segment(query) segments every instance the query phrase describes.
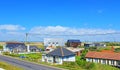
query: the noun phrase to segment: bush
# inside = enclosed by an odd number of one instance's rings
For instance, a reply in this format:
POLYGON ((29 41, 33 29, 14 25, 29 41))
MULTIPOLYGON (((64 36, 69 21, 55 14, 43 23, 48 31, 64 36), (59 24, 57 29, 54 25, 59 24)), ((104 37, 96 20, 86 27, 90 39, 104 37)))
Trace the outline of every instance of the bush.
POLYGON ((116 48, 115 51, 116 52, 120 52, 120 48, 116 48))
POLYGON ((0 45, 0 49, 3 49, 3 46, 0 45))
POLYGON ((7 52, 3 52, 4 55, 9 55, 11 53, 7 52))

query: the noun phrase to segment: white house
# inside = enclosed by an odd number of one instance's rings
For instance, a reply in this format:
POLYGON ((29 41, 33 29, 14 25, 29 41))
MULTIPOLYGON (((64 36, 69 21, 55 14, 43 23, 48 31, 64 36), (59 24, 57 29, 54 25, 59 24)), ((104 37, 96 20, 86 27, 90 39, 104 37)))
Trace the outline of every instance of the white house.
POLYGON ((11 53, 12 52, 13 53, 26 52, 26 47, 24 43, 18 42, 6 42, 6 43, 3 47, 3 52, 10 52, 11 53))
POLYGON ((24 43, 18 42, 6 42, 6 43, 3 47, 3 52, 17 53, 19 54, 26 53, 32 53, 39 52, 40 51, 38 47, 37 49, 37 46, 33 46, 27 45, 27 47, 24 43))
POLYGON ((62 47, 58 47, 60 48, 56 48, 56 49, 52 51, 47 54, 43 54, 42 57, 42 61, 50 63, 61 64, 65 61, 66 62, 75 62, 75 53, 74 53, 67 49, 62 47))

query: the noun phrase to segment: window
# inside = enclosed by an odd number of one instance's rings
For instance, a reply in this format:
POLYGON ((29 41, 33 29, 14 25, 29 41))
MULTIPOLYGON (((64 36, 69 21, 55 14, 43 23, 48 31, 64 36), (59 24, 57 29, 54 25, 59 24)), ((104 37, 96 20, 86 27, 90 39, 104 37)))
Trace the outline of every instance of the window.
POLYGON ((120 61, 117 61, 119 66, 120 66, 120 61))
POLYGON ((94 59, 96 64, 97 62, 98 64, 98 59, 94 59))
POLYGON ((102 64, 106 64, 106 60, 102 60, 102 64))
POLYGON ((52 62, 52 60, 48 60, 48 62, 52 62))
POLYGON ((114 60, 111 60, 111 65, 114 65, 114 60))
POLYGON ((92 62, 92 59, 90 58, 87 59, 89 60, 87 61, 92 62))

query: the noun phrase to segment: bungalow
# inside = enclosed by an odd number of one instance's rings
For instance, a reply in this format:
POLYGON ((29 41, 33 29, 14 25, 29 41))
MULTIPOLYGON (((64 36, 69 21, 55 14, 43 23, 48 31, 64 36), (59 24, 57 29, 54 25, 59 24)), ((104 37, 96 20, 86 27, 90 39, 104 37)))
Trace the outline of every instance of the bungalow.
POLYGON ((24 43, 18 42, 6 42, 6 43, 3 47, 3 52, 17 53, 21 53, 19 54, 26 53, 37 52, 41 51, 35 46, 33 46, 27 45, 27 47, 24 43))
POLYGON ((90 51, 86 54, 85 59, 86 57, 86 61, 91 62, 99 63, 104 64, 106 64, 114 66, 120 67, 120 53, 117 53, 110 51, 103 50, 102 52, 90 51))
POLYGON ((84 43, 84 45, 86 48, 91 47, 106 47, 106 44, 102 43, 84 43))
POLYGON ((75 53, 74 53, 67 49, 62 47, 58 47, 60 48, 57 48, 54 50, 50 52, 45 55, 44 53, 42 56, 42 61, 50 63, 61 64, 65 61, 68 62, 75 62, 75 53))
POLYGON ((78 47, 79 44, 81 47, 81 43, 80 40, 68 40, 67 43, 67 47, 74 47, 74 48, 78 47))
POLYGON ((29 48, 28 48, 29 52, 40 52, 40 49, 36 46, 30 46, 28 45, 27 47, 29 46, 29 48))
POLYGON ((6 42, 6 43, 3 47, 3 51, 5 52, 9 52, 12 53, 10 52, 17 53, 22 52, 26 52, 26 47, 24 43, 16 42, 6 42))

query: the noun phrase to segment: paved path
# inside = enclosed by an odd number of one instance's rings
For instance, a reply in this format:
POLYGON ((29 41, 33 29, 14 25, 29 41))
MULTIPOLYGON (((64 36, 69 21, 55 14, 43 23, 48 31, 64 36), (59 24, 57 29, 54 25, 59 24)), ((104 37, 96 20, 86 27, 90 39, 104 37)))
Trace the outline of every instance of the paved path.
POLYGON ((37 64, 29 62, 23 61, 16 59, 4 56, 0 55, 0 61, 3 61, 8 63, 22 68, 26 70, 61 70, 56 68, 50 67, 49 67, 42 65, 37 64))

